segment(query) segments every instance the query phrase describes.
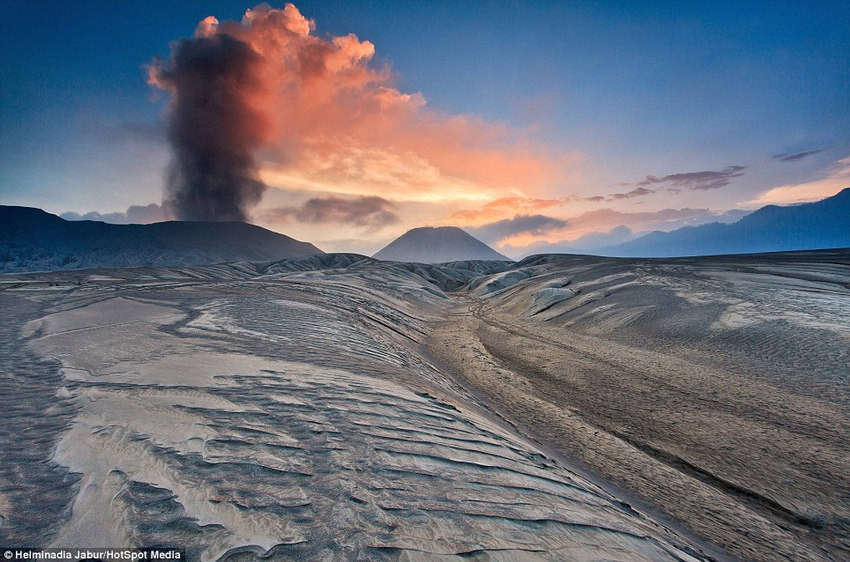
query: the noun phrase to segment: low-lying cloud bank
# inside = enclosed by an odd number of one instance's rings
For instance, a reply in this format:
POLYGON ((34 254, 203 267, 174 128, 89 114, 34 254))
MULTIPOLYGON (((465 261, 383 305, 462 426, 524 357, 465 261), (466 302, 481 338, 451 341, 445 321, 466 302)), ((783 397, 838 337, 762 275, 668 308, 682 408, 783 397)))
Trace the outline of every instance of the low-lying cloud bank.
POLYGON ((147 224, 166 221, 175 219, 173 215, 167 206, 158 205, 153 203, 145 206, 133 205, 123 212, 102 213, 95 211, 87 212, 83 214, 71 211, 63 212, 60 217, 70 221, 86 220, 98 221, 115 224, 147 224))
POLYGON ((266 210, 258 215, 262 220, 280 223, 285 223, 294 220, 304 223, 319 224, 345 224, 366 228, 369 233, 389 225, 397 224, 401 220, 397 213, 397 204, 377 196, 366 196, 350 198, 344 198, 335 196, 320 198, 311 198, 300 206, 280 207, 266 210))
POLYGON ((619 243, 643 233, 656 230, 670 231, 687 226, 694 226, 714 222, 732 223, 747 215, 749 211, 736 209, 721 213, 713 212, 706 208, 665 209, 653 212, 622 212, 608 207, 587 212, 568 219, 561 219, 539 215, 498 221, 473 228, 466 227, 469 232, 496 247, 505 254, 515 258, 542 251, 555 251, 578 250, 589 251, 619 243))
POLYGON ((497 243, 505 239, 520 235, 542 236, 550 232, 566 228, 569 223, 565 220, 538 214, 539 215, 518 215, 511 219, 506 219, 483 225, 479 227, 471 227, 465 228, 468 232, 480 240, 488 244, 497 243))

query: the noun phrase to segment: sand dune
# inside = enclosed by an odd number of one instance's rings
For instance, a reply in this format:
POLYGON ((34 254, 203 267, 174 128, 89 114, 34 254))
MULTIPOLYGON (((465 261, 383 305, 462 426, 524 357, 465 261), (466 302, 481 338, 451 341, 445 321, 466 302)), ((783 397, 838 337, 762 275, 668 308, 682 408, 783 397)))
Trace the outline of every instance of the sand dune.
POLYGON ((512 283, 502 283, 495 292, 474 288, 468 297, 458 297, 456 310, 432 332, 432 349, 494 406, 564 454, 611 478, 743 559, 842 559, 850 547, 850 418, 850 252, 839 252, 663 260, 634 260, 568 257, 530 258, 518 264, 512 283))
POLYGON ((1 331, 2 408, 9 413, 0 433, 0 543, 39 546, 179 545, 195 560, 289 559, 678 560, 737 557, 748 559, 839 559, 848 551, 848 407, 850 270, 846 251, 782 256, 649 261, 566 257, 530 258, 519 263, 465 262, 435 265, 385 263, 353 254, 330 254, 272 263, 80 271, 0 276, 1 331))

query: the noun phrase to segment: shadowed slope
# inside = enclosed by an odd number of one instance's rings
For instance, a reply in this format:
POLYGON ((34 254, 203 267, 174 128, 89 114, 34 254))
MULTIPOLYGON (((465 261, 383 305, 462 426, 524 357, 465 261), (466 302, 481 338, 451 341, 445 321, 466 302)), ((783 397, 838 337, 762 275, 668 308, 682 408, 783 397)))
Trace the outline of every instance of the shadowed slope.
POLYGON ((68 221, 35 208, 0 206, 0 272, 30 271, 103 267, 129 267, 151 265, 190 265, 238 261, 263 261, 323 253, 313 245, 242 222, 189 222, 175 221, 142 225, 118 225, 92 221, 68 221))

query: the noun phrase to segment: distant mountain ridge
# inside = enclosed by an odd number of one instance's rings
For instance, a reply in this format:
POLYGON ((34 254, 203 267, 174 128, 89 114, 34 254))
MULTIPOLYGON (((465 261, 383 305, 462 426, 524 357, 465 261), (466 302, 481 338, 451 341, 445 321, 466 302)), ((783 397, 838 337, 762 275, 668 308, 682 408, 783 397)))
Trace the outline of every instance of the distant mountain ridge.
POLYGON ((458 227, 422 227, 412 229, 397 238, 374 255, 375 259, 389 261, 423 263, 430 264, 472 260, 499 261, 514 261, 501 254, 458 227))
POLYGON ((41 271, 103 267, 131 267, 155 265, 196 265, 240 261, 269 261, 324 253, 313 245, 243 222, 204 222, 174 221, 141 225, 121 225, 92 221, 69 221, 35 208, 7 206, 0 206, 0 272, 41 271))
POLYGON ((656 231, 630 241, 600 249, 592 252, 599 255, 629 257, 666 257, 773 252, 841 248, 850 247, 850 188, 845 188, 834 196, 815 202, 789 206, 768 205, 731 224, 714 223, 692 227, 686 227, 669 232, 656 231))

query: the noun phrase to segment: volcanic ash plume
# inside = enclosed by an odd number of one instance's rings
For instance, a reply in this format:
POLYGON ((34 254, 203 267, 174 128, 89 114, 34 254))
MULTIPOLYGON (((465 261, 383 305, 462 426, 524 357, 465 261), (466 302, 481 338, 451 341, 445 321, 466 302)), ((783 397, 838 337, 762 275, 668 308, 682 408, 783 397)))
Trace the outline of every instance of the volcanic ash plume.
POLYGON ((469 199, 488 198, 491 190, 506 190, 529 185, 539 190, 563 181, 568 159, 527 141, 522 133, 472 116, 444 114, 427 108, 423 95, 397 90, 390 67, 374 60, 375 45, 352 34, 342 36, 316 35, 315 24, 290 3, 280 10, 262 4, 246 11, 241 21, 218 20, 210 15, 198 24, 194 37, 176 42, 168 61, 154 61, 150 68, 150 83, 172 94, 170 137, 175 155, 167 202, 179 218, 221 220, 242 219, 264 192, 261 175, 272 185, 286 190, 305 189, 319 193, 433 200, 441 194, 469 199))
POLYGON ((195 38, 181 40, 173 46, 171 60, 157 61, 150 67, 150 83, 171 93, 173 98, 170 110, 169 139, 174 151, 174 158, 167 182, 167 202, 179 219, 217 221, 246 220, 248 209, 259 202, 266 186, 260 181, 254 151, 263 145, 268 136, 268 121, 264 113, 251 104, 251 98, 263 89, 259 74, 262 59, 249 44, 226 34, 202 36, 200 26, 195 38))

